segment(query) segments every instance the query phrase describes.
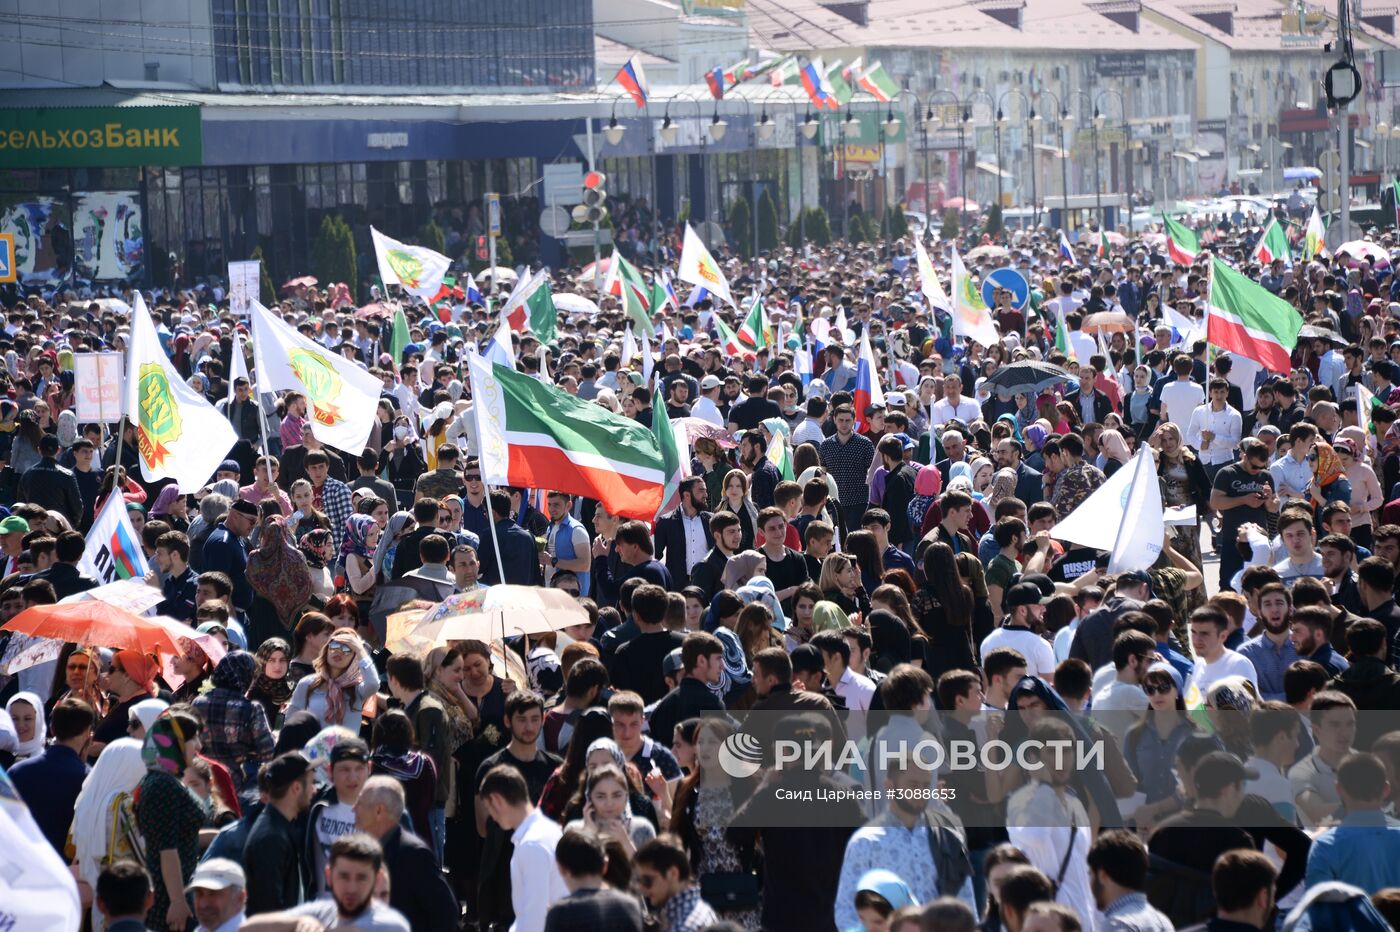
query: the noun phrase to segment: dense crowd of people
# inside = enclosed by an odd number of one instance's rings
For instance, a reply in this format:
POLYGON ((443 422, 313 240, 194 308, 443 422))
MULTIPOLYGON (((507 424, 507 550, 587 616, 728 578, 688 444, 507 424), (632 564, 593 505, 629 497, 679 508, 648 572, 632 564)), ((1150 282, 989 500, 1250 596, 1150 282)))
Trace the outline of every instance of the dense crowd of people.
MULTIPOLYGON (((617 297, 561 271, 553 287, 596 299, 600 313, 561 312, 548 346, 527 330, 511 334, 519 369, 621 418, 683 426, 690 460, 674 508, 645 523, 565 490, 486 485, 474 422, 466 355, 497 331, 497 310, 485 304, 408 308, 411 342, 393 357, 388 322, 354 311, 336 287, 297 286, 273 311, 299 331, 382 379, 375 429, 362 450, 325 446, 302 394, 260 392, 228 303, 160 292, 148 297, 171 362, 231 422, 239 442, 196 495, 142 477, 136 427, 77 421, 73 354, 126 348, 126 313, 75 295, 25 298, 7 309, 0 397, 0 623, 98 585, 82 568, 95 513, 120 494, 162 600, 152 611, 190 626, 178 657, 76 642, 34 665, 34 638, 0 631, 0 772, 74 877, 93 930, 457 929, 578 930, 820 929, 913 932, 1323 928, 1382 929, 1400 921, 1400 832, 1391 800, 1400 781, 1400 626, 1400 298, 1391 232, 1374 235, 1374 254, 1254 261, 1258 220, 1212 229, 1193 264, 1173 263, 1159 233, 1105 251, 1096 232, 1064 255, 1058 230, 1021 231, 965 254, 977 283, 999 268, 1021 272, 1029 299, 996 288, 990 310, 999 339, 988 347, 964 337, 947 309, 930 306, 909 239, 720 259, 740 308, 688 290, 652 309, 656 357, 640 355, 617 297), (748 715, 780 734, 850 738, 867 758, 810 778, 863 790, 798 825, 765 824, 760 808, 792 770, 734 776, 723 749, 748 715), (568 592, 582 610, 550 633, 401 648, 390 617, 501 584, 568 592), (1111 573, 1109 555, 1055 536, 1055 528, 1145 450, 1172 515, 1155 565, 1111 573), (1289 303, 1306 325, 1286 373, 1205 342, 1211 256, 1223 259, 1289 303), (1105 747, 1097 766, 1081 769, 1034 756, 999 770, 893 766, 874 750, 910 734, 987 745, 1082 739, 1105 747), (738 329, 757 297, 771 329, 736 354, 715 327, 738 329), (1009 376, 1025 363, 1048 378, 1021 385, 1009 376), (876 357, 872 374, 857 356, 867 337, 876 357)), ((927 246, 946 283, 953 254, 932 239, 927 246)))

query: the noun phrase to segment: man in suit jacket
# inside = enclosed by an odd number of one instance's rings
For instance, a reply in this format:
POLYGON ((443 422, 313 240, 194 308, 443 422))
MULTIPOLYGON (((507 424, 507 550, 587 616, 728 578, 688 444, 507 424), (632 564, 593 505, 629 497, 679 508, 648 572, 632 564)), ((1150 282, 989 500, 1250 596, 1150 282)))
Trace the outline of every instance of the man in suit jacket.
POLYGON ((741 543, 742 531, 740 520, 734 513, 725 511, 714 514, 708 521, 709 540, 713 545, 702 561, 693 568, 690 584, 702 589, 706 606, 721 587, 722 576, 730 557, 736 553, 741 543))
MULTIPOLYGON (((1092 422, 1102 424, 1107 415, 1113 411, 1112 401, 1107 395, 1091 385, 1090 390, 1092 394, 1092 422)), ((1074 406, 1074 410, 1079 414, 1084 423, 1089 423, 1085 403, 1088 399, 1084 397, 1085 385, 1082 379, 1079 389, 1066 395, 1064 400, 1074 406)))
POLYGON ((999 468, 1010 468, 1016 472, 1015 496, 1028 506, 1044 500, 1043 476, 1040 472, 1026 464, 1023 459, 1024 447, 1021 442, 1011 438, 1004 438, 997 442, 993 450, 993 454, 999 468))
POLYGON ((432 848, 417 836, 400 826, 405 804, 404 787, 393 777, 378 775, 367 779, 354 808, 356 828, 380 840, 390 880, 390 905, 407 919, 413 929, 456 929, 460 918, 458 903, 440 868, 432 848))
POLYGON ((489 534, 482 537, 482 546, 479 552, 480 565, 479 580, 489 586, 504 583, 523 585, 537 585, 540 580, 540 564, 535 536, 512 519, 510 497, 505 491, 494 490, 490 493, 489 502, 496 529, 494 543, 499 545, 502 563, 498 566, 494 545, 488 546, 489 534))
POLYGON ((706 485, 701 477, 689 477, 681 482, 679 489, 680 504, 677 508, 657 521, 655 529, 655 557, 666 565, 677 588, 688 586, 691 566, 702 561, 710 542, 709 528, 711 513, 705 509, 708 503, 706 485))
POLYGON ((560 875, 570 892, 568 896, 551 904, 545 917, 544 932, 592 932, 601 928, 618 932, 641 932, 644 926, 638 898, 605 887, 602 875, 606 864, 603 841, 590 829, 571 829, 563 833, 555 848, 555 862, 560 875))

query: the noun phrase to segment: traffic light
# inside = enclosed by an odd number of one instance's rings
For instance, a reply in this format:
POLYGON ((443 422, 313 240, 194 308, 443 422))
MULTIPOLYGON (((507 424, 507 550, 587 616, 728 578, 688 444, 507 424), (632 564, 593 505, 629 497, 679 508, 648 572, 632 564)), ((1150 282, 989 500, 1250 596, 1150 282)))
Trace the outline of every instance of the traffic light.
POLYGON ((591 171, 585 174, 583 185, 584 189, 583 194, 584 221, 590 223, 600 222, 607 216, 607 208, 605 204, 607 194, 605 188, 606 177, 604 173, 596 171, 591 171))

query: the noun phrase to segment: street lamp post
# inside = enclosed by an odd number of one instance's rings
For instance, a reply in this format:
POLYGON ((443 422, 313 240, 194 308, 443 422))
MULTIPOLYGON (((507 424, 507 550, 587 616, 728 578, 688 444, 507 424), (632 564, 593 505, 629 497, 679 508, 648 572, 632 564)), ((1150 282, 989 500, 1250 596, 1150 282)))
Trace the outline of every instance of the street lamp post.
MULTIPOLYGON (((966 185, 965 138, 966 126, 970 120, 970 111, 960 97, 948 90, 937 90, 928 99, 924 125, 925 135, 942 124, 942 119, 933 110, 933 103, 941 98, 945 98, 955 106, 957 114, 956 125, 958 140, 957 154, 961 204, 959 214, 966 212, 967 193, 966 185)), ((926 171, 926 198, 928 180, 926 171)))
MULTIPOLYGON (((703 119, 703 102, 696 97, 682 94, 668 100, 663 116, 663 122, 658 132, 662 142, 669 147, 677 140, 679 125, 670 118, 669 112, 671 104, 681 101, 693 103, 696 108, 697 120, 703 119)), ((707 142, 709 137, 702 133, 700 137, 702 150, 701 155, 701 181, 700 202, 708 208, 707 190, 708 186, 707 153, 707 142)), ((702 239, 704 234, 704 224, 708 218, 702 214, 700 218, 702 239)), ((723 136, 723 130, 721 130, 717 139, 723 136)), ((692 205, 695 200, 692 196, 692 205)))
MULTIPOLYGON (((1031 160, 1030 170, 1031 174, 1033 224, 1034 226, 1035 206, 1037 198, 1037 185, 1035 163, 1033 128, 1038 119, 1031 101, 1022 91, 1013 88, 1002 94, 998 104, 998 122, 1005 125, 1001 117, 1005 102, 1012 97, 1019 97, 1022 102, 1022 117, 1028 124, 1028 132, 1031 138, 1030 156, 1031 160)), ((998 153, 1000 158, 1000 149, 998 145, 998 153)), ((999 163, 999 172, 1002 167, 999 163)))
POLYGON ((758 186, 757 157, 758 139, 756 125, 753 120, 753 101, 741 95, 739 98, 745 105, 749 122, 749 193, 752 234, 752 247, 755 258, 759 253, 758 238, 758 186))
MULTIPOLYGON (((931 191, 929 163, 929 140, 930 130, 938 125, 931 104, 925 101, 923 118, 920 122, 920 126, 923 150, 923 178, 925 229, 931 224, 931 191)), ((915 112, 919 111, 919 102, 916 95, 915 100, 915 112)))
POLYGON ((860 126, 859 120, 855 118, 848 103, 845 117, 839 125, 840 156, 837 163, 840 167, 840 188, 842 200, 842 232, 843 238, 849 238, 849 194, 846 158, 848 149, 846 141, 848 134, 858 131, 860 126))
POLYGON ((1065 136, 1065 131, 1068 125, 1072 122, 1070 114, 1057 94, 1047 88, 1041 91, 1041 96, 1049 98, 1054 104, 1053 112, 1057 118, 1057 130, 1059 142, 1059 159, 1061 167, 1062 196, 1061 229, 1067 232, 1068 205, 1067 200, 1069 195, 1067 166, 1068 160, 1068 151, 1065 136))
MULTIPOLYGON (((1116 97, 1118 102, 1118 112, 1121 125, 1126 126, 1122 95, 1116 90, 1109 88, 1101 91, 1095 95, 1093 102, 1093 142, 1095 153, 1095 180, 1096 210, 1101 231, 1105 225, 1101 202, 1100 159, 1098 133, 1104 126, 1105 118, 1102 112, 1101 103, 1106 97, 1116 97)), ((1129 192, 1128 212, 1131 219, 1131 197, 1129 192)))

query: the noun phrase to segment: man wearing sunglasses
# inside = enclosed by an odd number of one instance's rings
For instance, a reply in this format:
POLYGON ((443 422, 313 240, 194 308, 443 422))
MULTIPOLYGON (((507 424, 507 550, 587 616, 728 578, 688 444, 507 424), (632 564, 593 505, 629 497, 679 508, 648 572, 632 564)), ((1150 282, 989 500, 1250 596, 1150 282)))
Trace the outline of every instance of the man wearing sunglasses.
POLYGON ((488 505, 481 467, 478 460, 472 459, 466 462, 464 469, 465 494, 463 498, 463 512, 462 529, 476 534, 479 540, 489 539, 491 521, 488 516, 488 505))
MULTIPOLYGON (((1272 478, 1268 471, 1268 453, 1262 442, 1250 437, 1241 443, 1242 456, 1240 462, 1223 467, 1215 476, 1209 506, 1221 515, 1220 541, 1229 543, 1237 538, 1239 529, 1243 524, 1252 523, 1265 526, 1271 513, 1277 513, 1279 506, 1272 478)), ((1244 559, 1233 546, 1220 546, 1220 589, 1233 591, 1232 580, 1243 565, 1244 559)))

